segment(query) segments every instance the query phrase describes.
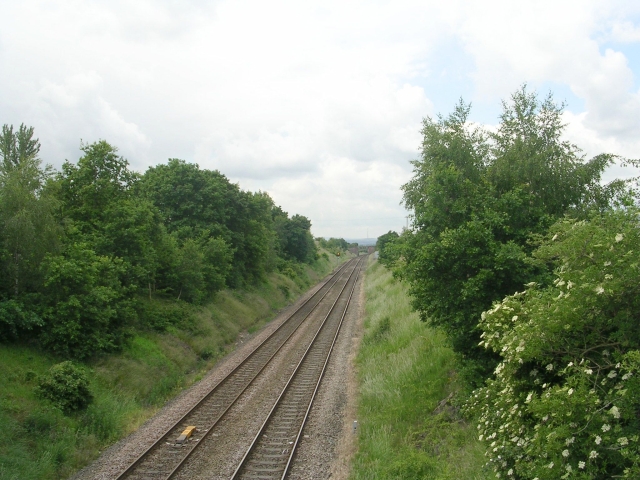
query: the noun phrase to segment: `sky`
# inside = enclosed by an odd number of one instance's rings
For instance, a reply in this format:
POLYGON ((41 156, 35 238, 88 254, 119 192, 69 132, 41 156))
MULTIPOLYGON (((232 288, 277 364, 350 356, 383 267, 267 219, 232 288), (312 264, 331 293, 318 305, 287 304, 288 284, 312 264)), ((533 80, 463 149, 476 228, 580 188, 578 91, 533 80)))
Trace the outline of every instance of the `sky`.
MULTIPOLYGON (((460 98, 472 104, 471 120, 491 128, 498 124, 503 102, 524 83, 544 97, 550 90, 558 102, 565 102, 566 138, 582 148, 586 158, 605 152, 632 158, 640 158, 640 3, 636 0, 540 0, 525 2, 494 0, 292 1, 228 0, 0 0, 0 124, 31 125, 41 142, 41 160, 59 169, 65 159, 75 163, 81 155, 79 144, 103 139, 114 145, 138 172, 176 157, 222 173, 245 190, 266 191, 285 211, 310 217, 315 237, 372 238, 407 225, 400 187, 412 177, 411 161, 419 157, 422 118, 450 113, 460 98)), ((607 180, 632 173, 614 166, 606 174, 607 180)))

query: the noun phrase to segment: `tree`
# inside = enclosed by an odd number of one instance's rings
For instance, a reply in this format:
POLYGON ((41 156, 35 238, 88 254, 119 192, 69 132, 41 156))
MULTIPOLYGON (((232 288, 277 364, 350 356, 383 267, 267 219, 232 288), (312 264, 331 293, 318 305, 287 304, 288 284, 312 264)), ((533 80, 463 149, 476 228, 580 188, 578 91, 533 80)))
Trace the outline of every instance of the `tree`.
POLYGON ((582 216, 595 203, 593 199, 598 197, 602 207, 608 203, 599 185, 600 176, 612 156, 599 156, 587 163, 579 156, 577 148, 562 141, 561 106, 555 105, 549 96, 542 103, 524 87, 504 103, 500 126, 495 134, 489 135, 468 122, 470 107, 460 102, 451 115, 434 121, 428 118, 424 122, 421 160, 414 162, 414 177, 403 187, 405 205, 414 212, 413 230, 406 232, 399 241, 395 273, 409 281, 414 305, 423 319, 443 328, 448 332, 455 350, 474 362, 470 365, 482 375, 474 377, 477 384, 492 370, 499 358, 493 352, 478 348, 479 334, 477 327, 480 314, 494 302, 514 292, 530 281, 547 282, 551 275, 544 265, 530 261, 535 236, 543 234, 553 222, 569 211, 582 216))
POLYGON ((126 337, 126 327, 136 319, 132 287, 123 284, 121 280, 125 274, 127 268, 122 259, 97 255, 89 245, 80 243, 71 243, 66 246, 62 254, 48 257, 42 267, 45 273, 42 315, 45 321, 41 338, 46 347, 63 356, 81 359, 120 348, 126 337))
POLYGON ((0 139, 0 212, 0 337, 13 338, 42 324, 42 320, 34 309, 35 296, 43 283, 40 266, 45 256, 58 250, 60 229, 53 214, 58 203, 44 191, 44 186, 50 174, 48 169, 42 169, 38 154, 40 147, 39 141, 33 138, 33 129, 21 125, 18 131, 14 132, 12 128, 4 124, 0 139))
POLYGON ((379 260, 382 264, 387 264, 392 261, 393 255, 390 248, 388 250, 384 249, 387 247, 391 247, 392 243, 398 239, 399 237, 398 233, 394 231, 389 231, 389 232, 379 237, 376 242, 376 248, 378 252, 378 256, 379 260))

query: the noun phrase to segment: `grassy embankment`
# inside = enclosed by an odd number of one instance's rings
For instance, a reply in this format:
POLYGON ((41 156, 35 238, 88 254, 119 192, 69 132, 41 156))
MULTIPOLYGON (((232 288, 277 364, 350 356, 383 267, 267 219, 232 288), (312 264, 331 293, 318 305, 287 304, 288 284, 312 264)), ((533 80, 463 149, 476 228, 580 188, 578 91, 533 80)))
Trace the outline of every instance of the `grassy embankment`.
MULTIPOLYGON (((46 373, 51 366, 63 360, 29 346, 0 345, 0 377, 2 381, 0 398, 0 478, 9 480, 66 478, 96 458, 103 449, 134 430, 157 411, 167 400, 202 377, 223 356, 231 350, 240 332, 254 332, 273 318, 278 310, 290 303, 334 268, 341 260, 330 254, 297 274, 290 270, 289 276, 272 273, 266 282, 248 291, 221 291, 212 301, 201 308, 188 308, 186 317, 165 327, 160 331, 147 328, 133 329, 129 345, 120 353, 101 357, 85 363, 94 400, 84 412, 66 415, 37 397, 34 392, 39 377, 46 373)), ((149 307, 167 311, 172 305, 158 302, 149 307)))
POLYGON ((482 448, 473 428, 460 417, 455 406, 455 396, 463 387, 455 373, 455 357, 443 334, 425 325, 411 309, 405 286, 394 279, 389 271, 376 261, 369 264, 365 282, 366 310, 364 337, 357 359, 360 395, 358 406, 359 429, 358 448, 353 464, 350 479, 435 479, 468 480, 489 478, 489 472, 481 469, 485 462, 482 448))

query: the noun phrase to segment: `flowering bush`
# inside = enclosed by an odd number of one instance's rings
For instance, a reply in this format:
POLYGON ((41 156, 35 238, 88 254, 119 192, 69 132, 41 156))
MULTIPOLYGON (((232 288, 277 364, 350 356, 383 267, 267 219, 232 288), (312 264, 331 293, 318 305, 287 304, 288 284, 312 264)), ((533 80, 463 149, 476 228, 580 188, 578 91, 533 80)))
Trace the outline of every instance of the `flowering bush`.
POLYGON ((508 297, 483 314, 479 327, 483 330, 481 346, 499 353, 502 359, 486 386, 475 391, 467 403, 466 409, 477 417, 479 438, 487 444, 487 456, 498 478, 543 479, 640 478, 640 273, 639 269, 640 235, 637 210, 627 210, 607 213, 587 221, 561 221, 552 228, 549 237, 535 253, 537 260, 557 265, 555 283, 545 289, 531 282, 525 290, 508 297))

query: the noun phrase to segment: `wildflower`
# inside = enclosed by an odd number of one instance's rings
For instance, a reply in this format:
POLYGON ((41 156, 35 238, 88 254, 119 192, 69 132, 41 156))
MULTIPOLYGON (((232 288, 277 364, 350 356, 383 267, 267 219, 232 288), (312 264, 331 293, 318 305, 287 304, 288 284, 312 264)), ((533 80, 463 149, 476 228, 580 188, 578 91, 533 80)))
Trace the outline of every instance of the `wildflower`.
POLYGON ((604 288, 601 286, 599 286, 595 288, 595 292, 599 295, 605 292, 604 288))
POLYGON ((596 435, 595 442, 598 446, 601 442, 601 440, 602 440, 600 436, 596 435))
POLYGON ((572 470, 572 466, 570 465, 566 465, 566 470, 567 472, 571 472, 572 470))
POLYGON ((578 468, 580 469, 584 469, 586 465, 587 464, 583 461, 579 461, 578 464, 578 468))
POLYGON ((571 289, 575 284, 573 282, 569 281, 567 284, 567 289, 571 289))
POLYGON ((606 376, 609 378, 615 378, 617 375, 618 374, 614 371, 612 371, 606 376))
POLYGON ((626 374, 622 376, 622 380, 627 380, 633 375, 630 373, 626 373, 626 374))
POLYGON ((513 469, 509 469, 507 473, 507 475, 512 476, 513 474, 513 469))
POLYGON ((618 243, 623 240, 624 236, 624 235, 619 233, 615 237, 615 241, 618 243))
POLYGON ((569 362, 568 365, 568 367, 572 367, 574 365, 573 362, 569 362))
POLYGON ((606 424, 605 423, 602 427, 602 431, 605 432, 609 431, 611 429, 610 425, 606 424))
POLYGON ((554 462, 551 462, 548 466, 549 469, 552 469, 554 465, 554 462))
POLYGON ((590 459, 594 459, 598 457, 598 453, 595 451, 591 451, 589 455, 589 456, 590 459))
POLYGON ((622 437, 618 439, 618 443, 622 446, 628 445, 628 441, 627 437, 622 437))
POLYGON ((525 403, 529 403, 531 401, 533 392, 530 392, 527 397, 525 401, 525 403))
POLYGON ((552 237, 552 241, 554 241, 558 238, 558 234, 556 234, 552 237))
POLYGON ((615 406, 614 406, 610 409, 609 413, 615 418, 618 419, 620 418, 620 414, 619 409, 615 406))
POLYGON ((587 375, 591 375, 593 372, 593 370, 591 369, 585 369, 584 371, 587 375))
POLYGON ((553 364, 549 364, 546 366, 546 370, 548 371, 552 371, 553 369, 553 364))
POLYGON ((568 391, 568 395, 572 395, 573 391, 574 391, 573 388, 570 388, 568 391))
POLYGON ((605 268, 606 267, 611 265, 611 262, 610 261, 606 261, 604 264, 605 268))
POLYGON ((565 442, 567 446, 568 445, 573 444, 575 440, 575 437, 570 437, 572 438, 567 438, 565 442))
POLYGON ((563 449, 562 456, 566 458, 567 457, 568 457, 570 453, 568 449, 565 449, 564 451, 563 449))

